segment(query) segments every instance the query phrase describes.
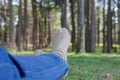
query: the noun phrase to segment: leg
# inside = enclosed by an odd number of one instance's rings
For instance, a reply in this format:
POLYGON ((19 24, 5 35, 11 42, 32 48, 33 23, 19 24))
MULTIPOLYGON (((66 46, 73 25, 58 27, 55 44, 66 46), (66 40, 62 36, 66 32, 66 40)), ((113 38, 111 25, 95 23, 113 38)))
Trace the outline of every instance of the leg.
POLYGON ((36 80, 57 80, 64 76, 65 74, 68 70, 68 64, 62 59, 57 55, 55 53, 52 53, 48 54, 44 54, 36 56, 18 56, 14 57, 16 61, 22 69, 20 69, 21 71, 20 70, 22 77, 22 78, 29 77, 27 78, 32 78, 36 80))
POLYGON ((65 61, 67 56, 67 50, 70 39, 70 36, 67 30, 62 28, 63 29, 61 29, 56 32, 55 33, 52 40, 53 45, 52 48, 52 53, 48 54, 44 54, 36 56, 21 56, 11 57, 14 59, 12 59, 15 64, 16 62, 16 65, 18 68, 21 74, 21 78, 30 78, 36 80, 57 80, 64 76, 68 70, 69 67, 68 66, 67 62, 65 61))
POLYGON ((1 46, 0 47, 0 63, 4 63, 13 64, 9 56, 11 55, 1 46))
POLYGON ((61 78, 66 73, 68 69, 68 64, 62 59, 57 55, 55 53, 45 54, 37 56, 15 56, 9 55, 9 54, 5 49, 1 47, 0 50, 1 51, 1 55, 0 55, 2 59, 0 59, 0 60, 2 64, 0 64, 0 80, 7 80, 8 77, 9 79, 10 80, 57 80, 61 78), (7 64, 6 65, 7 61, 8 58, 11 62, 11 64, 7 64), (2 57, 2 56, 7 56, 3 58, 2 57), (9 68, 9 72, 7 72, 8 70, 9 68), (7 75, 4 75, 5 74, 7 75))
POLYGON ((9 63, 1 63, 0 66, 0 80, 19 80, 20 78, 19 72, 18 71, 16 67, 16 66, 8 64, 9 63))
POLYGON ((9 80, 7 79, 12 80, 19 80, 20 77, 19 72, 17 68, 12 61, 10 57, 13 55, 10 55, 1 45, 0 47, 0 80, 9 80))

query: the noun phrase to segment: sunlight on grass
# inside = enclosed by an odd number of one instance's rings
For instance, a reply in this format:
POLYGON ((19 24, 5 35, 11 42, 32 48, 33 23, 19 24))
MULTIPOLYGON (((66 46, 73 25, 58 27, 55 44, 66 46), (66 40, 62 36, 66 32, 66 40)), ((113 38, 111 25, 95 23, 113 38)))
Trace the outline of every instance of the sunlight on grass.
POLYGON ((15 55, 34 55, 34 52, 32 51, 16 51, 10 48, 7 49, 7 50, 10 54, 15 55))
POLYGON ((92 57, 120 57, 120 54, 113 53, 107 54, 109 53, 78 53, 76 54, 75 52, 71 52, 67 54, 69 55, 67 56, 77 56, 75 57, 79 56, 92 57))
POLYGON ((95 54, 91 53, 84 53, 80 54, 80 53, 76 55, 74 52, 70 52, 68 55, 68 62, 70 66, 70 68, 68 76, 62 80, 120 80, 120 75, 119 77, 120 72, 120 68, 119 70, 120 64, 119 65, 120 60, 120 55, 118 54, 109 54, 97 53, 99 54, 93 53, 95 54), (107 77, 104 76, 108 75, 107 76, 107 77), (107 79, 108 78, 110 79, 107 79))

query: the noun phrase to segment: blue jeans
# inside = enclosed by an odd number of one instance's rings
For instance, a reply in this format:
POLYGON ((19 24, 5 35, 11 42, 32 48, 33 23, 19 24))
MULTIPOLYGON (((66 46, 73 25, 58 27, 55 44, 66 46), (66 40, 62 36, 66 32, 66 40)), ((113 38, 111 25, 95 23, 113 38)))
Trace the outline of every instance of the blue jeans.
POLYGON ((13 56, 8 53, 4 48, 0 46, 0 80, 58 80, 65 75, 66 72, 68 71, 69 67, 67 63, 60 57, 57 55, 53 53, 48 54, 44 54, 37 56, 13 56))

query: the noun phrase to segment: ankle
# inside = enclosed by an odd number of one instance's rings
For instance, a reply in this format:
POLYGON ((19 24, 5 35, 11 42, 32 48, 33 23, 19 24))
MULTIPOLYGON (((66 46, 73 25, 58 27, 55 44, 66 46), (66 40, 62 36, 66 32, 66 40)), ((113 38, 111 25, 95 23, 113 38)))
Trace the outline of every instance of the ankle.
POLYGON ((67 62, 67 54, 62 52, 61 50, 57 50, 53 52, 55 52, 55 53, 67 62))

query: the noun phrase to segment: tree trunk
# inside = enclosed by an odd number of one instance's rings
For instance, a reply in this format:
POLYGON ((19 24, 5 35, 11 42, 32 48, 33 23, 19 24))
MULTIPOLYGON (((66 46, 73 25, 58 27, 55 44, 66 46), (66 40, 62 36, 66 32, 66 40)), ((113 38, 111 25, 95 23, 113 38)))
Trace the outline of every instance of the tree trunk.
POLYGON ((110 53, 112 49, 112 23, 111 19, 112 21, 111 8, 111 0, 108 0, 108 8, 107 21, 108 21, 107 24, 107 52, 110 53))
POLYGON ((67 22, 68 24, 67 20, 67 16, 68 4, 69 0, 63 0, 63 4, 61 4, 61 27, 68 29, 68 25, 67 22))
POLYGON ((118 38, 119 50, 119 54, 120 52, 120 0, 118 0, 118 38))
POLYGON ((17 33, 16 37, 17 35, 16 40, 17 38, 17 43, 18 51, 22 51, 23 49, 23 43, 22 30, 22 2, 23 1, 19 0, 19 11, 18 9, 19 15, 19 20, 16 32, 17 33))
POLYGON ((27 8, 27 0, 24 0, 24 21, 23 34, 23 46, 24 50, 27 50, 27 44, 28 46, 27 41, 27 35, 28 37, 27 32, 28 23, 27 25, 28 21, 28 15, 27 11, 28 13, 27 8))
POLYGON ((90 50, 90 35, 87 34, 90 34, 90 8, 91 10, 90 6, 91 8, 90 0, 86 0, 85 7, 86 20, 86 24, 85 35, 85 44, 86 42, 85 47, 86 51, 89 52, 90 50))
POLYGON ((92 0, 91 2, 92 6, 91 9, 92 7, 91 18, 91 39, 90 48, 90 52, 96 52, 96 16, 95 18, 96 14, 95 5, 95 0, 92 0))
MULTIPOLYGON (((4 36, 3 39, 4 37, 4 42, 8 42, 8 32, 7 19, 7 10, 6 3, 4 6, 4 17, 3 15, 5 24, 4 26, 5 30, 4 31, 4 36)), ((3 2, 5 3, 5 1, 3 2)))
POLYGON ((38 22, 37 17, 37 9, 36 11, 37 7, 36 4, 36 0, 32 0, 32 7, 33 19, 33 31, 32 36, 33 46, 33 50, 36 49, 38 44, 37 43, 37 31, 38 24, 37 20, 38 22))
POLYGON ((103 2, 103 53, 107 52, 106 51, 106 24, 105 11, 105 0, 103 2))
POLYGON ((43 22, 43 12, 42 1, 40 2, 39 11, 40 15, 39 24, 39 48, 42 48, 43 46, 43 35, 44 37, 43 32, 43 25, 44 27, 43 22))
POLYGON ((70 0, 71 4, 71 19, 72 29, 72 33, 71 31, 72 35, 71 33, 72 37, 72 41, 71 39, 72 43, 72 51, 75 51, 76 39, 76 33, 75 28, 76 30, 75 25, 75 10, 74 12, 75 6, 74 8, 75 5, 74 0, 70 0))
POLYGON ((9 37, 10 41, 9 39, 10 45, 8 45, 12 48, 14 48, 14 41, 15 43, 14 38, 14 32, 13 19, 13 13, 12 0, 8 0, 9 2, 9 12, 10 16, 9 25, 9 37))
POLYGON ((99 48, 100 40, 100 18, 99 14, 100 15, 98 11, 98 16, 97 25, 97 44, 99 45, 97 45, 99 48))
POLYGON ((85 52, 85 30, 84 17, 84 0, 78 0, 78 38, 80 39, 77 39, 81 41, 79 42, 78 40, 78 43, 81 43, 76 45, 80 45, 80 49, 77 50, 78 52, 80 50, 81 52, 85 52))
MULTIPOLYGON (((52 24, 51 19, 51 14, 52 16, 50 9, 50 7, 48 7, 48 37, 47 46, 50 44, 51 40, 51 22, 52 24)), ((49 6, 49 3, 48 4, 49 6)))
MULTIPOLYGON (((114 5, 113 3, 112 14, 113 18, 112 22, 113 20, 112 24, 112 28, 113 34, 112 44, 118 45, 116 44, 117 40, 116 27, 116 22, 115 21, 116 17, 115 12, 115 4, 113 0, 114 5)), ((117 52, 117 48, 118 47, 114 46, 112 48, 114 52, 117 52)))

